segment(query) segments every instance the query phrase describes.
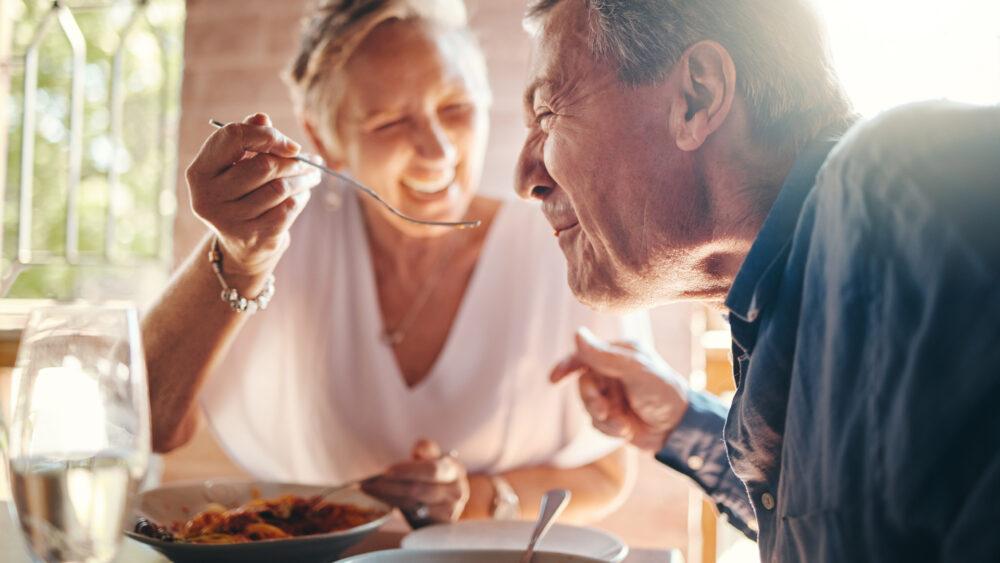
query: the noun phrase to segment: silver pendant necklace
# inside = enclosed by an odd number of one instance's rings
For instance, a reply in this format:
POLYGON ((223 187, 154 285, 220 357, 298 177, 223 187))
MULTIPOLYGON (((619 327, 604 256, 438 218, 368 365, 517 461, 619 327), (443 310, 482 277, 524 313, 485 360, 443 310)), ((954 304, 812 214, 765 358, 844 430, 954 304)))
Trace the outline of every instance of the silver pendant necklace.
POLYGON ((404 341, 407 334, 439 284, 446 271, 445 265, 452 257, 458 248, 460 239, 453 235, 454 237, 425 280, 418 294, 411 304, 401 321, 394 327, 383 326, 381 338, 384 343, 391 347, 395 347, 404 341))

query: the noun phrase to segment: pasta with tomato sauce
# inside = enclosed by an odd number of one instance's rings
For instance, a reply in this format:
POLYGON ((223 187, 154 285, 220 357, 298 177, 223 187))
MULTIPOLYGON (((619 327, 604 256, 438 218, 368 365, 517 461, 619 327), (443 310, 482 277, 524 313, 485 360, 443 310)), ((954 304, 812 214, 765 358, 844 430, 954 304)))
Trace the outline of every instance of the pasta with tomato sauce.
POLYGON ((173 541, 203 544, 228 544, 295 537, 334 532, 355 527, 374 520, 383 515, 380 511, 365 509, 356 506, 331 503, 316 497, 303 497, 295 495, 286 495, 270 499, 254 499, 236 508, 228 509, 219 505, 211 505, 184 523, 176 523, 168 530, 146 519, 139 519, 134 532, 165 541, 173 541))

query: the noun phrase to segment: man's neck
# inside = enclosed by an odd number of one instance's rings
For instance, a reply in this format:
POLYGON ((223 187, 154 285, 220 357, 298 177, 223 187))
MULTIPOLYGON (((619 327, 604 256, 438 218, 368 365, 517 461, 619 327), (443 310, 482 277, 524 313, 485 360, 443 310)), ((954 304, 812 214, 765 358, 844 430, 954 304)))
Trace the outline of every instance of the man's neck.
POLYGON ((717 223, 725 231, 720 233, 721 237, 753 242, 795 162, 798 151, 791 149, 778 151, 764 147, 755 146, 750 142, 726 148, 725 160, 709 157, 716 162, 727 162, 726 166, 709 167, 705 175, 708 191, 715 196, 716 202, 713 208, 718 212, 717 223))
POLYGON ((704 186, 710 195, 716 228, 711 244, 702 249, 698 266, 707 282, 704 292, 698 299, 716 302, 723 301, 776 199, 794 163, 798 151, 791 149, 777 151, 751 142, 729 143, 712 148, 701 155, 704 186), (726 163, 723 167, 716 163, 726 163))

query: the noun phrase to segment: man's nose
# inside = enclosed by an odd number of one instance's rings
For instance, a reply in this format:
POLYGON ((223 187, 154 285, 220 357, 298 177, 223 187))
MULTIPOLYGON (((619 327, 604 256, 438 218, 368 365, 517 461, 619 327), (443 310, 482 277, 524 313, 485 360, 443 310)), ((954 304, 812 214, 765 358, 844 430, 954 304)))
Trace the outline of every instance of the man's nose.
POLYGON ((529 135, 522 148, 517 164, 515 183, 515 190, 519 197, 526 199, 533 199, 544 200, 554 189, 555 183, 546 169, 542 156, 542 143, 535 137, 529 135))

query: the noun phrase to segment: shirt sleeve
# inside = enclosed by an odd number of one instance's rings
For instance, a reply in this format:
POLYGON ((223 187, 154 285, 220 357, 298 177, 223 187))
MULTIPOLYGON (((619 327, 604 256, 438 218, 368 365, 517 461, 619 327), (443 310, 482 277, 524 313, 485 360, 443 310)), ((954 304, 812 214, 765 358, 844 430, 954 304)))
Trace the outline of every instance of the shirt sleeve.
POLYGON ((730 523, 748 537, 756 540, 757 524, 747 491, 741 480, 734 474, 729 462, 723 438, 723 430, 728 409, 721 401, 705 393, 690 392, 688 408, 680 424, 671 434, 664 447, 655 456, 658 461, 689 477, 708 494, 721 514, 725 515, 730 523))

